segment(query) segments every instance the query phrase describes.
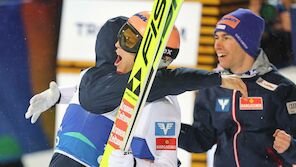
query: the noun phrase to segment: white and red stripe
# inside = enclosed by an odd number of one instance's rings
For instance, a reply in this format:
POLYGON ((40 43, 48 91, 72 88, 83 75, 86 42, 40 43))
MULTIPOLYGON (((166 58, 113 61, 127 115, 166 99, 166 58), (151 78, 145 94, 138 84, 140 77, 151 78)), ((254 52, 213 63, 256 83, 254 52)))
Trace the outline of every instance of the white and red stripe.
POLYGON ((238 135, 241 131, 241 126, 239 122, 236 117, 236 92, 238 91, 234 90, 233 92, 232 99, 233 103, 232 104, 232 117, 234 121, 237 125, 237 130, 235 134, 234 135, 233 142, 234 156, 236 164, 237 167, 240 167, 239 159, 238 157, 237 142, 237 137, 238 135))

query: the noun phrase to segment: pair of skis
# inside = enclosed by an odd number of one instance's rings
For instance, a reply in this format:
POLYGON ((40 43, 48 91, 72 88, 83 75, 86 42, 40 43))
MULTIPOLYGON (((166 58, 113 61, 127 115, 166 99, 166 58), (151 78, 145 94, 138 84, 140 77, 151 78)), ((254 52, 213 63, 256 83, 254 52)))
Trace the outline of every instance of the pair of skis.
POLYGON ((137 56, 122 99, 113 127, 100 164, 101 167, 108 167, 108 160, 110 155, 113 150, 118 149, 128 152, 129 150, 135 128, 140 117, 141 111, 145 104, 149 93, 164 50, 182 4, 183 0, 155 0, 153 6, 151 13, 137 56))

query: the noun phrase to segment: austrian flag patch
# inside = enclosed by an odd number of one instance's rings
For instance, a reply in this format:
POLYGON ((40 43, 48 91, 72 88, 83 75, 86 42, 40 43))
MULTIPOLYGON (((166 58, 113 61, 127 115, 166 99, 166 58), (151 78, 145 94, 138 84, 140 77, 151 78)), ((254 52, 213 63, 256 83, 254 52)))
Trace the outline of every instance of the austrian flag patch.
POLYGON ((252 97, 242 98, 241 96, 240 101, 240 110, 263 110, 263 101, 262 97, 252 97))
POLYGON ((156 150, 176 150, 176 138, 156 138, 156 150))

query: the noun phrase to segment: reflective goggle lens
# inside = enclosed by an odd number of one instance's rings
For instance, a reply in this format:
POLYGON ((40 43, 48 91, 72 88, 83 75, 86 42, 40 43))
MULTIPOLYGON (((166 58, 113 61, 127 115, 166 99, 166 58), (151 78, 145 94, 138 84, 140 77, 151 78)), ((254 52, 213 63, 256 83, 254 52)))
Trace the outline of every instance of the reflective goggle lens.
POLYGON ((128 52, 135 53, 137 53, 138 50, 142 39, 142 36, 127 22, 126 22, 119 31, 118 34, 118 40, 121 47, 123 49, 128 52))

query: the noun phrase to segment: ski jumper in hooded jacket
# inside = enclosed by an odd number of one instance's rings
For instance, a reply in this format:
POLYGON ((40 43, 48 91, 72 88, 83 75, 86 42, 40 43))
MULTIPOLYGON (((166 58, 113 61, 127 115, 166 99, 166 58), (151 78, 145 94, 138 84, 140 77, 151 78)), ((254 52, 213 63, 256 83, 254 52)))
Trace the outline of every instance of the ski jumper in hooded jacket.
MULTIPOLYGON (((296 89, 295 84, 278 73, 269 62, 264 52, 262 50, 251 70, 246 73, 241 75, 241 77, 247 86, 249 98, 242 98, 239 92, 218 87, 201 90, 196 99, 194 113, 194 121, 193 126, 182 124, 179 139, 179 147, 191 152, 204 152, 210 149, 214 144, 218 144, 214 157, 214 167, 248 167, 252 166, 257 167, 293 166, 290 164, 296 164, 296 141, 293 137, 290 147, 282 154, 278 154, 273 148, 274 139, 273 134, 276 129, 282 129, 292 136, 296 134, 296 89)), ((223 72, 230 74, 228 70, 223 72)))
MULTIPOLYGON (((57 135, 57 145, 54 152, 67 156, 85 166, 97 166, 103 153, 105 144, 106 144, 113 124, 113 120, 116 113, 126 85, 128 80, 129 74, 117 74, 115 66, 113 64, 116 58, 115 48, 115 44, 117 40, 117 33, 122 25, 128 20, 124 17, 117 17, 107 21, 98 33, 96 45, 96 66, 88 69, 81 73, 81 80, 79 81, 78 88, 66 111, 57 135)), ((143 158, 153 160, 158 163, 160 158, 158 152, 168 151, 167 148, 175 149, 177 146, 177 138, 180 127, 179 109, 173 97, 164 97, 169 94, 179 94, 189 90, 194 90, 215 85, 220 85, 221 82, 220 75, 198 70, 182 68, 184 69, 170 70, 163 69, 158 71, 149 98, 150 101, 159 99, 162 103, 162 105, 175 106, 171 113, 175 116, 166 118, 159 117, 158 119, 146 117, 148 121, 152 120, 155 122, 150 124, 154 126, 154 130, 158 130, 161 135, 153 134, 149 136, 155 139, 147 140, 139 133, 139 140, 132 144, 134 156, 138 158, 143 158), (166 131, 161 133, 160 125, 166 131), (174 144, 166 142, 171 140, 174 144), (163 104, 163 102, 170 103, 172 104, 163 104), (174 133, 170 131, 174 128, 174 133)), ((166 157, 170 157, 168 160, 173 158, 174 160, 165 162, 174 164, 177 160, 176 155, 171 157, 171 154, 160 154, 166 157)), ((156 117, 155 112, 164 112, 161 110, 152 111, 156 117)))
MULTIPOLYGON (((117 34, 122 25, 127 21, 127 17, 117 17, 107 21, 102 27, 97 37, 96 44, 96 66, 89 69, 83 76, 79 88, 80 89, 79 96, 79 100, 82 107, 92 113, 101 114, 115 109, 120 104, 130 73, 124 74, 118 74, 114 65, 114 63, 117 57, 115 44, 117 41, 117 34)), ((152 87, 147 100, 149 102, 159 99, 167 95, 177 95, 186 91, 195 90, 208 87, 221 85, 221 79, 219 74, 201 70, 186 68, 178 68, 173 70, 165 69, 158 70, 152 85, 152 87)), ((180 55, 185 57, 187 55, 180 55)))
MULTIPOLYGON (((143 167, 152 165, 147 160, 153 161, 155 166, 169 166, 173 167, 177 166, 177 146, 181 123, 181 112, 177 100, 175 96, 168 96, 147 104, 144 107, 131 144, 131 150, 134 156, 137 160, 137 165, 143 167)), ((56 140, 57 142, 54 152, 64 155, 85 166, 99 166, 99 163, 103 154, 105 145, 109 137, 118 108, 110 112, 103 114, 93 114, 83 109, 80 105, 78 99, 79 90, 77 90, 74 95, 67 109, 59 128, 56 140)))

